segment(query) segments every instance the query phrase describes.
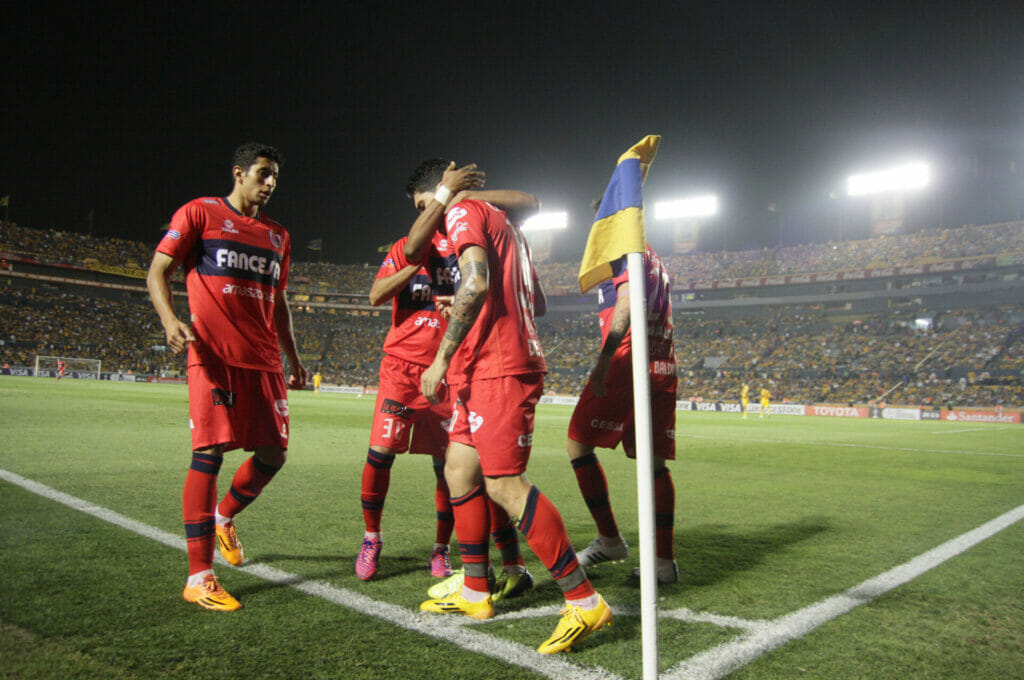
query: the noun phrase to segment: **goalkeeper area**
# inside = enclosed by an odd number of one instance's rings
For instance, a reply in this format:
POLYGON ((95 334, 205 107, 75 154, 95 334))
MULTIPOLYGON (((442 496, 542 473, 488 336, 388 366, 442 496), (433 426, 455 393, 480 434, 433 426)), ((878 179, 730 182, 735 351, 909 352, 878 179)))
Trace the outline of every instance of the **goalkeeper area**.
POLYGON ((39 377, 56 377, 59 372, 59 363, 63 362, 66 375, 73 373, 77 379, 101 379, 102 371, 102 361, 97 359, 73 357, 36 355, 34 363, 34 376, 39 377))
MULTIPOLYGON (((638 556, 588 570, 616 614, 613 622, 568 653, 546 658, 532 651, 554 628, 562 594, 524 543, 524 553, 538 586, 523 598, 499 603, 496 618, 481 623, 419 612, 431 579, 427 566, 434 536, 433 471, 428 456, 398 456, 383 517, 383 547, 378 578, 362 583, 353 571, 363 529, 359 491, 374 401, 345 394, 289 393, 292 443, 285 468, 236 522, 249 562, 238 570, 218 561, 220 582, 246 606, 237 613, 208 612, 181 600, 187 569, 180 503, 190 452, 185 386, 4 377, 0 379, 5 441, 0 457, 0 652, 5 677, 60 678, 641 678, 639 585, 630 574, 638 556)), ((1018 678, 1024 653, 1024 495, 1024 429, 1018 424, 799 417, 743 418, 737 413, 689 411, 677 414, 675 543, 681 582, 659 589, 661 678, 1018 678)), ((539 406, 529 476, 558 506, 577 550, 596 535, 564 449, 571 406, 539 406)), ((612 504, 627 542, 636 547, 636 467, 619 452, 597 451, 611 483, 612 504)), ((245 453, 227 453, 219 485, 222 494, 245 453)))

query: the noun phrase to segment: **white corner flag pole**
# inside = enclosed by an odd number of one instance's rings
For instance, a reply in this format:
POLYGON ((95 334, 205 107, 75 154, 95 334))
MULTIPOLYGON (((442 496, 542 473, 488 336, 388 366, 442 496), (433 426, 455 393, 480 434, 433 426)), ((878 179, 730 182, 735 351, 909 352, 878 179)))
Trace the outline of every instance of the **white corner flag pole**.
POLYGON ((636 448, 641 591, 642 655, 643 680, 655 680, 658 676, 658 635, 655 524, 654 519, 652 420, 651 414, 646 294, 646 273, 642 253, 631 252, 626 255, 630 296, 630 318, 636 448))

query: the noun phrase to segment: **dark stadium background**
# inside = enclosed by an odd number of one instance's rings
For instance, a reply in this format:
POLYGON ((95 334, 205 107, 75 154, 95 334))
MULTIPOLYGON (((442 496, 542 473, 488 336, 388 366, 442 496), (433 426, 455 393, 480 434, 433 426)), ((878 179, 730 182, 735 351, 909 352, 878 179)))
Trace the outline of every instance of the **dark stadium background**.
POLYGON ((618 154, 646 133, 661 133, 664 142, 647 187, 648 199, 708 190, 721 195, 724 213, 700 236, 705 249, 798 243, 835 237, 841 223, 847 239, 866 237, 867 223, 830 198, 847 174, 910 156, 927 158, 936 169, 936 185, 908 213, 908 227, 991 223, 1019 217, 1023 204, 1024 11, 1014 2, 749 2, 627 3, 612 8, 586 3, 452 5, 233 3, 5 3, 0 28, 0 53, 4 54, 0 196, 10 196, 10 218, 22 225, 154 241, 176 206, 197 195, 227 192, 230 151, 240 140, 259 139, 279 145, 286 157, 280 189, 267 211, 292 230, 299 256, 318 257, 300 246, 323 237, 325 261, 376 262, 376 248, 402 232, 414 214, 402 191, 409 171, 421 158, 438 154, 483 165, 493 186, 520 188, 537 194, 548 208, 570 211, 570 232, 554 242, 556 260, 579 256, 591 198, 600 194, 618 154))

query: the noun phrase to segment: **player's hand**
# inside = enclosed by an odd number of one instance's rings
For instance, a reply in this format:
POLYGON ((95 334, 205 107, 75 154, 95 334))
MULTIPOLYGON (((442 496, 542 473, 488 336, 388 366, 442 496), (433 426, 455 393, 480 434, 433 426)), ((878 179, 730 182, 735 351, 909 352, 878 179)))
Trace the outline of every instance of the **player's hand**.
POLYGON ((595 395, 599 397, 603 397, 607 395, 607 390, 606 386, 609 363, 603 356, 599 359, 591 373, 590 380, 590 386, 595 395))
POLYGON ((189 325, 177 319, 164 326, 167 344, 175 354, 180 354, 187 349, 189 343, 196 340, 194 333, 189 325))
POLYGON ((435 308, 446 321, 450 319, 454 296, 448 295, 443 296, 435 296, 435 308))
POLYGON ((290 370, 291 368, 288 384, 289 389, 296 389, 300 390, 304 388, 308 379, 308 373, 297 357, 293 360, 289 360, 290 370))
POLYGON ((433 363, 421 374, 421 391, 430 404, 436 404, 440 403, 438 392, 439 387, 443 381, 447 370, 447 363, 435 359, 433 363))
POLYGON ((470 164, 457 169, 455 163, 451 162, 442 177, 442 182, 454 195, 464 190, 484 187, 486 180, 486 175, 483 171, 478 169, 476 164, 470 164))

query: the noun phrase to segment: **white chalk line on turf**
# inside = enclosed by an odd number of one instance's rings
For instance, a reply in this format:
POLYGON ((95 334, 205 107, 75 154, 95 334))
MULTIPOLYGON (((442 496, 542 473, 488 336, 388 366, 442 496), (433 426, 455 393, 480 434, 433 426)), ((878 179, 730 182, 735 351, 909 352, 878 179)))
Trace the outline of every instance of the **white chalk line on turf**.
POLYGON ((966 428, 968 429, 945 430, 934 431, 930 434, 943 435, 941 434, 959 433, 981 431, 985 430, 987 428, 966 428))
MULTIPOLYGON (((448 642, 463 649, 500 660, 552 678, 579 680, 621 680, 619 676, 599 667, 583 667, 569 663, 561 657, 541 655, 531 647, 468 629, 461 624, 461 617, 442 617, 414 612, 399 606, 375 600, 359 593, 318 581, 305 580, 301 576, 261 564, 253 564, 235 569, 265 580, 294 588, 304 593, 379 619, 408 630, 448 642)), ((175 549, 186 552, 187 546, 183 537, 167 532, 0 468, 0 478, 33 493, 175 549)), ((219 564, 227 565, 218 554, 216 558, 219 564)))
MULTIPOLYGON (((745 438, 727 437, 728 442, 743 442, 800 445, 872 449, 886 451, 891 451, 913 453, 931 453, 972 456, 985 456, 1019 458, 1024 458, 1024 454, 1018 454, 995 452, 967 451, 940 449, 929 449, 902 447, 895 447, 878 445, 836 442, 785 440, 774 440, 759 438, 745 438)), ((717 440, 724 438, 715 436, 682 433, 677 430, 675 436, 678 438, 682 437, 717 440)))
POLYGON ((736 639, 700 653, 675 666, 660 677, 669 680, 715 680, 729 674, 782 645, 806 635, 825 623, 910 581, 994 535, 1024 518, 1024 504, 994 519, 849 590, 773 620, 761 628, 742 635, 736 639))

